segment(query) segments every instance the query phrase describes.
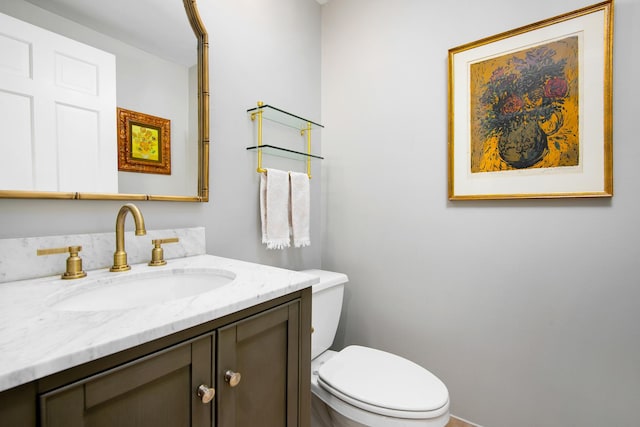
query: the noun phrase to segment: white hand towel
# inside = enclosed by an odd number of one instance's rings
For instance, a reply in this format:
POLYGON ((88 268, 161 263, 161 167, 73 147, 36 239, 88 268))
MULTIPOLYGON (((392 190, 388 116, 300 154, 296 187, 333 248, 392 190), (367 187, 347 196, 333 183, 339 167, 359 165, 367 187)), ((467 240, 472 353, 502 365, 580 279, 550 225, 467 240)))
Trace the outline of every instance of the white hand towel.
POLYGON ((310 241, 309 225, 310 221, 310 184, 308 175, 306 173, 290 172, 291 192, 291 224, 294 246, 299 247, 310 246, 310 241))
POLYGON ((289 180, 287 172, 274 169, 267 169, 266 174, 261 174, 260 183, 260 205, 262 228, 262 243, 266 244, 268 249, 282 249, 290 246, 289 229, 289 216, 288 212, 289 200, 289 180))

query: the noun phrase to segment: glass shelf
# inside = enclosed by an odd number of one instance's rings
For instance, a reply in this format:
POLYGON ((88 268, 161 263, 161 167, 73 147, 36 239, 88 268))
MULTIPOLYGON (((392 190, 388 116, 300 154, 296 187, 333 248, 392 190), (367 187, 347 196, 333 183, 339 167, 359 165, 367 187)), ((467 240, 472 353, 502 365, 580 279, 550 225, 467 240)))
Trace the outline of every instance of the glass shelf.
POLYGON ((262 118, 285 125, 299 130, 303 130, 307 129, 307 125, 311 123, 311 128, 324 128, 322 125, 272 106, 270 105, 264 105, 247 110, 247 113, 251 114, 253 119, 254 114, 262 110, 262 118))
POLYGON ((314 159, 323 160, 323 157, 315 155, 297 151, 287 149, 271 145, 264 145, 260 146, 253 146, 245 148, 248 150, 255 150, 262 149, 264 154, 266 154, 298 160, 314 159))

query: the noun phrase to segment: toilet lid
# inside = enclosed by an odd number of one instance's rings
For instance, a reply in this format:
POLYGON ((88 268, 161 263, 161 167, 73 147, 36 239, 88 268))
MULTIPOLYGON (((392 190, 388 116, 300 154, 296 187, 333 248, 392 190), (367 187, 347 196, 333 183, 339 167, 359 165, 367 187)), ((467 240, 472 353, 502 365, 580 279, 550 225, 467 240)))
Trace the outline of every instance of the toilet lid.
POLYGON ((358 346, 348 346, 325 363, 318 369, 319 382, 327 391, 342 398, 346 397, 349 403, 367 410, 383 414, 393 411, 414 411, 423 413, 440 409, 448 403, 448 390, 442 381, 421 366, 399 356, 379 350, 358 346))

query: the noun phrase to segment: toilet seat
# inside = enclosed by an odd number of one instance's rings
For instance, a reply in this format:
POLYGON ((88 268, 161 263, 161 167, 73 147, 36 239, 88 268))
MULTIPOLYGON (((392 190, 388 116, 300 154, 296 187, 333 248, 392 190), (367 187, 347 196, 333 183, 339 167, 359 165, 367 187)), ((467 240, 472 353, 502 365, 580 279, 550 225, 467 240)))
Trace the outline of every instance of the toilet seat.
POLYGON ((318 368, 318 384, 334 396, 358 408, 377 414, 396 418, 413 419, 423 419, 437 416, 448 409, 448 391, 445 385, 434 375, 420 366, 399 356, 379 350, 358 346, 349 346, 336 354, 318 368))

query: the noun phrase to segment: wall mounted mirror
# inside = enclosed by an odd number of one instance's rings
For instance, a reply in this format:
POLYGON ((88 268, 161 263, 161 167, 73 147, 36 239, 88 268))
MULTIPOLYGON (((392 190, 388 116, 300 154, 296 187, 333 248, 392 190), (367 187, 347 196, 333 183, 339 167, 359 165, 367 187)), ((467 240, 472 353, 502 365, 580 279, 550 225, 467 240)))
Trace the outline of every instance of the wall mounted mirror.
POLYGON ((0 6, 0 129, 0 198, 38 198, 61 199, 209 201, 209 109, 208 36, 197 9, 196 0, 111 0, 107 2, 89 2, 85 0, 2 0, 0 6), (158 162, 161 156, 163 166, 155 168, 136 167, 147 162, 158 162), (118 119, 117 109, 129 111, 126 122, 118 119), (155 119, 162 119, 160 127, 155 119))

